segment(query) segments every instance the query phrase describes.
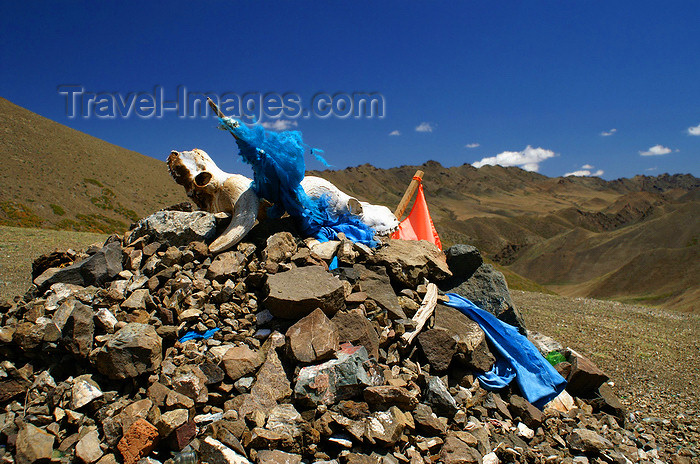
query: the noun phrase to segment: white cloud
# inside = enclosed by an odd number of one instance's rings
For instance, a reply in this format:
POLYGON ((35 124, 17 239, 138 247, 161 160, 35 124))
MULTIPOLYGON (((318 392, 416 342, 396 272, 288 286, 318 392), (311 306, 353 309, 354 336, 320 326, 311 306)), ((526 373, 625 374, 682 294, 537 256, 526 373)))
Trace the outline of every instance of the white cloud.
POLYGON ((263 122, 261 125, 265 128, 270 130, 279 131, 285 131, 298 126, 298 122, 291 120, 277 119, 271 122, 263 122))
POLYGON ((648 168, 646 168, 645 171, 655 171, 659 168, 656 166, 648 168))
POLYGON ((391 132, 390 131, 389 136, 400 136, 400 132, 399 130, 395 130, 391 132))
POLYGON ((465 145, 465 148, 476 148, 480 146, 480 144, 478 143, 470 143, 465 145))
POLYGON ((665 155, 673 151, 669 148, 658 144, 651 147, 646 151, 639 151, 640 156, 656 156, 665 155))
POLYGON ((420 132, 433 132, 433 131, 437 125, 437 124, 426 122, 422 122, 417 126, 415 127, 415 131, 420 132))
POLYGON ((581 169, 583 170, 579 170, 564 174, 564 177, 574 176, 581 177, 587 176, 598 177, 604 174, 604 171, 600 169, 594 172, 588 169, 581 169))
POLYGON ((527 171, 538 171, 539 167, 539 163, 547 159, 557 156, 553 151, 541 148, 534 148, 529 145, 521 152, 505 151, 492 157, 485 157, 479 161, 472 163, 474 167, 479 168, 486 165, 518 166, 527 171))
POLYGON ((611 136, 617 132, 617 129, 615 128, 613 128, 608 131, 604 131, 599 135, 604 136, 611 136))
POLYGON ((594 166, 589 164, 586 164, 580 167, 583 169, 589 170, 594 168, 594 166))
POLYGON ((689 127, 687 130, 690 135, 699 136, 700 136, 700 124, 696 125, 698 126, 689 127))

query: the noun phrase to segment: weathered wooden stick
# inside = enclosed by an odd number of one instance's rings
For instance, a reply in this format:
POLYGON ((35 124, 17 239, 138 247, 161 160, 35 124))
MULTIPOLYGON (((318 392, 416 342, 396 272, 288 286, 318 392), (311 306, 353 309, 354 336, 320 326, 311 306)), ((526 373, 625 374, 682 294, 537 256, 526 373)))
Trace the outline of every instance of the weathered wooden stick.
POLYGON ((407 346, 411 344, 413 340, 420 332, 433 313, 437 304, 438 296, 438 289, 435 283, 428 283, 426 294, 420 307, 412 319, 416 324, 416 329, 413 331, 404 333, 401 338, 407 346))
POLYGON ((396 217, 400 222, 402 216, 415 192, 420 182, 417 178, 422 179, 424 172, 418 169, 415 174, 397 207, 394 213, 396 217))
POLYGON ((210 99, 212 98, 207 97, 207 102, 211 109, 215 112, 217 116, 221 118, 225 117, 223 113, 222 113, 217 105, 210 99))
MULTIPOLYGON (((215 113, 219 118, 224 118, 225 116, 211 98, 207 97, 207 102, 210 107, 215 113)), ((235 134, 231 132, 231 135, 237 140, 239 139, 235 134)))

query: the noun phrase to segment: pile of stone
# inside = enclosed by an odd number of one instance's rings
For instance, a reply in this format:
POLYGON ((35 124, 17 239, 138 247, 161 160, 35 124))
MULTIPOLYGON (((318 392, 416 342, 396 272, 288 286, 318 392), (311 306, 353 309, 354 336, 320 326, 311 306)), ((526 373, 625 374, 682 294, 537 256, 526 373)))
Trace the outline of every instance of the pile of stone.
POLYGON ((284 219, 260 224, 235 249, 212 257, 207 246, 221 225, 218 217, 207 213, 167 211, 150 216, 122 237, 115 236, 83 253, 59 252, 36 260, 34 285, 23 299, 0 305, 0 460, 4 463, 72 462, 95 463, 290 463, 309 462, 372 463, 659 462, 653 437, 629 422, 605 375, 587 359, 540 334, 528 334, 544 355, 559 352, 567 359, 556 366, 569 381, 569 388, 542 412, 523 398, 515 386, 495 393, 484 390, 475 376, 491 368, 495 359, 480 327, 455 309, 439 303, 427 324, 416 335, 416 315, 431 284, 460 294, 526 333, 523 320, 511 301, 503 276, 483 261, 477 249, 461 244, 442 252, 429 243, 389 240, 376 250, 343 239, 324 243, 301 239, 284 219))

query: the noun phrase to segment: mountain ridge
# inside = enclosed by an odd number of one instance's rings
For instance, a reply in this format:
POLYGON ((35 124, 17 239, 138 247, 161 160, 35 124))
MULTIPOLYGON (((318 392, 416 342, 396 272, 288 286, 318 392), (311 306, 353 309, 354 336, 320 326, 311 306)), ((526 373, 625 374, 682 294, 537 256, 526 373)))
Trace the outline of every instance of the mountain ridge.
POLYGON ((700 249, 700 179, 688 174, 640 175, 608 181, 589 177, 566 177, 552 178, 515 167, 485 166, 478 169, 468 165, 446 168, 436 161, 429 161, 421 165, 382 169, 367 165, 338 170, 315 171, 308 173, 322 177, 363 200, 395 206, 416 169, 424 170, 424 187, 431 214, 443 241, 447 245, 460 242, 474 244, 497 264, 566 296, 606 298, 638 303, 653 304, 689 311, 696 311, 700 298, 697 264, 693 260, 700 249), (656 272, 656 279, 645 279, 646 286, 630 285, 653 264, 655 269, 674 270, 666 274, 656 272))
MULTIPOLYGON (((515 167, 485 166, 478 169, 468 164, 446 168, 434 160, 419 165, 381 169, 368 164, 337 170, 307 172, 328 179, 343 190, 362 199, 394 208, 417 169, 425 170, 424 187, 431 212, 444 244, 471 243, 483 251, 486 257, 504 269, 564 295, 603 297, 648 304, 659 304, 684 310, 697 310, 700 294, 696 258, 700 241, 700 180, 689 174, 640 175, 608 181, 592 177, 550 177, 515 167), (654 279, 641 279, 645 286, 629 284, 640 274, 654 274, 654 279)), ((49 228, 107 233, 124 231, 131 222, 158 209, 187 200, 183 191, 169 176, 164 162, 116 146, 62 125, 0 98, 0 144, 7 155, 5 188, 0 189, 0 225, 49 228)))

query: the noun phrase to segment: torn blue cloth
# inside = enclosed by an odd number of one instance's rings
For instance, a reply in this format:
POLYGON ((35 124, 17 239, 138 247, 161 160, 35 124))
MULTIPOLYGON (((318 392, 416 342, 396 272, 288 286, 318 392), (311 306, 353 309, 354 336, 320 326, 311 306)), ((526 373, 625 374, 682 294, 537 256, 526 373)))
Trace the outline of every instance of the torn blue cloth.
POLYGON ((206 339, 211 338, 214 334, 220 330, 220 328, 213 328, 203 333, 199 333, 193 330, 188 332, 182 337, 178 341, 182 343, 189 340, 200 339, 206 339))
POLYGON ((478 376, 481 385, 486 389, 496 390, 507 386, 514 378, 525 398, 532 404, 541 409, 550 401, 563 391, 567 382, 540 353, 534 345, 513 326, 503 322, 488 312, 481 309, 464 297, 453 293, 448 293, 449 301, 445 304, 458 310, 479 324, 484 331, 487 339, 497 360, 492 370, 478 376))
MULTIPOLYGON (((253 168, 254 178, 252 186, 258 196, 271 202, 273 206, 267 210, 269 217, 277 218, 286 212, 296 220, 303 234, 323 240, 335 240, 338 233, 344 233, 348 239, 374 247, 379 244, 374 239, 374 230, 362 222, 357 216, 350 214, 337 214, 328 207, 328 201, 323 198, 312 198, 306 194, 300 184, 305 174, 304 154, 307 148, 300 131, 285 131, 277 133, 265 130, 261 125, 248 126, 230 118, 219 118, 220 127, 234 135, 242 159, 253 168)), ((313 156, 325 163, 320 150, 312 149, 313 156)))
POLYGON ((329 265, 329 270, 333 270, 338 268, 339 264, 339 262, 337 256, 334 256, 329 265))

